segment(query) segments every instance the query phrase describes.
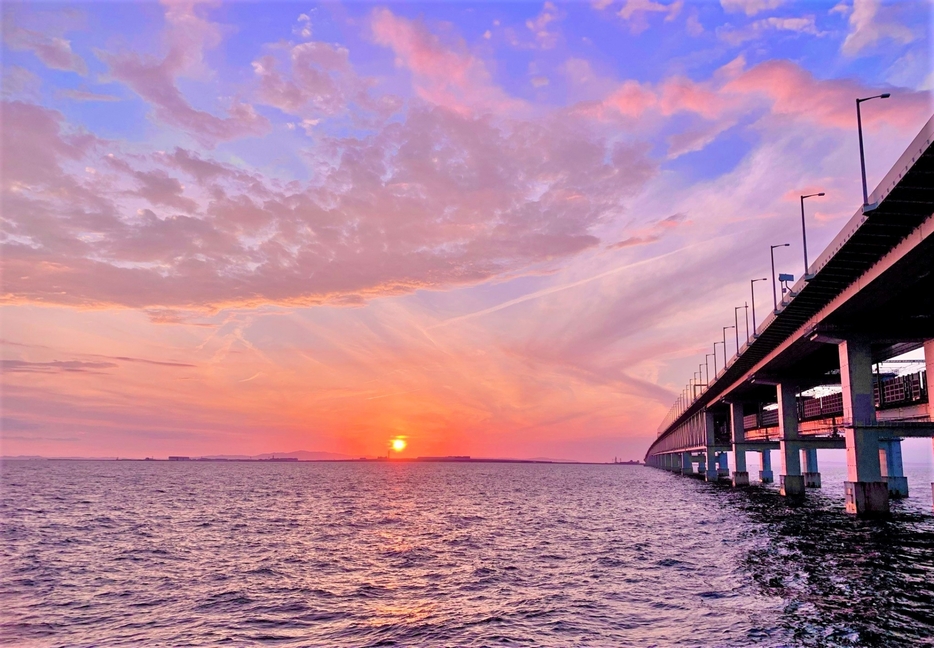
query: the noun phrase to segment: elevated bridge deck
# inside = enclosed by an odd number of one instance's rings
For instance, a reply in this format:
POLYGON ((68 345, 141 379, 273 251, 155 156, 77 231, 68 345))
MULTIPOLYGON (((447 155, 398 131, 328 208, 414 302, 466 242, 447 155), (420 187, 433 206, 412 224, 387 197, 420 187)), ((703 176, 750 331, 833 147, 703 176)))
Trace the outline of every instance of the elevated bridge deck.
MULTIPOLYGON (((934 120, 933 116, 872 194, 868 206, 861 207, 822 254, 721 371, 690 400, 681 399, 668 414, 646 456, 647 464, 686 467, 702 458, 689 454, 705 448, 706 455, 722 454, 725 447, 733 450, 737 473, 745 473, 745 446, 780 443, 784 492, 802 493, 799 450, 807 463, 816 464, 816 453, 808 460, 805 437, 843 435, 851 466, 848 496, 852 495, 854 513, 869 492, 887 511, 887 497, 878 496, 879 487, 859 484, 900 482, 900 452, 899 439, 903 436, 934 436, 926 378, 934 372, 934 120), (927 368, 914 379, 882 381, 871 373, 873 364, 924 347, 927 368), (816 401, 798 398, 800 393, 814 387, 838 384, 841 394, 816 401), (904 422, 903 433, 894 436, 898 421, 904 422), (885 463, 897 452, 898 466, 885 463), (764 413, 763 405, 777 405, 764 413), (764 415, 774 417, 774 421, 761 420, 764 415)), ((723 474, 724 457, 704 456, 707 477, 723 474)), ((738 483, 749 480, 741 474, 738 483)))

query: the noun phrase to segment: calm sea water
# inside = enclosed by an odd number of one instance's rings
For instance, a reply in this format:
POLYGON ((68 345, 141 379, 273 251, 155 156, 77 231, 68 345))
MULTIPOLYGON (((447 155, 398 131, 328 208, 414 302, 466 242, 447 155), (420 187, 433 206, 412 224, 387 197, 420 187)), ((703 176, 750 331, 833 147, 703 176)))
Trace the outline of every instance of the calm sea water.
POLYGON ((2 575, 0 579, 0 644, 18 646, 189 646, 266 644, 284 646, 479 646, 509 644, 544 646, 934 646, 934 534, 929 477, 915 475, 911 484, 917 496, 896 505, 890 521, 853 520, 842 512, 842 471, 823 469, 827 487, 793 508, 770 487, 735 491, 643 467, 505 464, 293 464, 4 461, 2 465, 2 575))

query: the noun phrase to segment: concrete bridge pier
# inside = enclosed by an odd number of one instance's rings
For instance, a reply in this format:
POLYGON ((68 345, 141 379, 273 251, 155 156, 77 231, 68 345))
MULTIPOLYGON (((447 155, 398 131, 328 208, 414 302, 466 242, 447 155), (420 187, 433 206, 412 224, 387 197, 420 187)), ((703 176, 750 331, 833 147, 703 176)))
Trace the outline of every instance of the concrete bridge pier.
POLYGON ((672 472, 680 472, 680 455, 673 454, 669 453, 670 454, 666 454, 667 465, 667 469, 672 472))
POLYGON ((805 480, 801 472, 800 455, 800 446, 798 442, 797 398, 795 385, 782 383, 777 386, 778 411, 780 440, 780 453, 782 470, 780 477, 781 495, 791 497, 798 497, 804 495, 805 489, 805 480))
MULTIPOLYGON (((934 339, 925 341, 923 346, 925 359, 926 377, 925 379, 928 393, 928 415, 930 420, 934 422, 934 394, 931 385, 931 381, 934 380, 934 339)), ((934 483, 931 484, 932 494, 932 498, 934 498, 934 483)), ((934 451, 934 438, 932 438, 932 451, 934 451)))
POLYGON ((716 454, 713 447, 715 443, 715 421, 713 412, 708 408, 704 414, 704 429, 706 441, 706 468, 705 477, 707 482, 714 482, 718 480, 718 467, 716 454))
POLYGON ((845 340, 838 345, 843 402, 848 472, 848 477, 845 483, 846 511, 852 514, 868 517, 884 515, 889 512, 889 491, 887 482, 882 475, 878 432, 870 428, 877 422, 874 402, 871 351, 869 342, 865 340, 845 340))
POLYGON ((749 486, 749 476, 746 464, 745 447, 744 443, 745 439, 744 412, 742 403, 730 403, 730 418, 733 443, 734 461, 734 469, 732 482, 734 487, 745 486, 749 486))
POLYGON ((694 474, 693 464, 693 460, 691 452, 682 452, 682 474, 686 476, 690 476, 694 474))
MULTIPOLYGON (((771 465, 771 457, 769 448, 759 451, 760 457, 760 464, 761 468, 759 474, 760 482, 764 484, 769 483, 773 483, 774 477, 771 465)), ((934 490, 934 484, 932 484, 932 490, 934 490)))
POLYGON ((804 468, 803 477, 804 475, 805 488, 821 488, 821 477, 818 466, 817 455, 817 448, 806 448, 801 450, 801 457, 804 468))
POLYGON ((883 480, 887 482, 890 498, 906 498, 909 494, 907 477, 904 475, 901 448, 901 438, 879 440, 880 466, 883 480))
POLYGON ((706 456, 706 481, 711 482, 717 481, 719 477, 718 472, 718 463, 716 454, 711 447, 707 449, 706 456))
POLYGON ((729 461, 727 452, 720 452, 717 456, 717 474, 718 480, 729 480, 730 478, 729 461))
POLYGON ((732 482, 734 487, 748 486, 750 482, 746 462, 746 450, 744 445, 734 445, 734 468, 732 482))

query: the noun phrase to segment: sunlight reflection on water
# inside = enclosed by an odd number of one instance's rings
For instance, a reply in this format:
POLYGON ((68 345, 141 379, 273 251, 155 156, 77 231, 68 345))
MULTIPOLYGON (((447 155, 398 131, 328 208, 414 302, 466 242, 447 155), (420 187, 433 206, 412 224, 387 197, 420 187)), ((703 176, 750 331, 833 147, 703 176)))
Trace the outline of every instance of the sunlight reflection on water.
POLYGON ((825 468, 825 488, 795 508, 769 488, 733 489, 686 479, 644 467, 512 464, 290 464, 7 461, 2 469, 2 642, 12 645, 211 645, 224 641, 286 645, 527 645, 726 646, 749 645, 880 646, 929 645, 934 631, 934 518, 930 513, 930 486, 916 478, 911 485, 919 495, 896 505, 891 521, 857 521, 842 513, 842 472, 825 468))

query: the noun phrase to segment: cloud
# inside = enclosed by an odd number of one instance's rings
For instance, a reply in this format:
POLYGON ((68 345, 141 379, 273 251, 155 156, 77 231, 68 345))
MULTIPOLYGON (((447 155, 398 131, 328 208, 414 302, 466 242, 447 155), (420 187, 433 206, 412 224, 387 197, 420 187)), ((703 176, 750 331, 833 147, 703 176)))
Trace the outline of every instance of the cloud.
POLYGON ((86 62, 72 50, 70 41, 64 38, 65 33, 76 28, 80 22, 80 16, 73 10, 65 10, 50 21, 45 21, 42 16, 50 16, 44 11, 33 19, 43 24, 44 30, 23 28, 19 22, 18 9, 4 4, 2 33, 4 46, 16 51, 30 51, 49 68, 77 73, 83 76, 87 74, 86 62))
POLYGON ((752 16, 767 10, 774 9, 784 4, 785 0, 720 0, 720 4, 726 13, 743 13, 748 16, 752 16))
POLYGON ((124 362, 148 364, 149 365, 162 366, 180 368, 195 368, 197 365, 186 363, 162 361, 124 356, 105 356, 107 357, 124 362))
POLYGON ((632 235, 621 241, 607 246, 607 249, 618 249, 657 242, 669 231, 686 222, 687 216, 682 213, 678 213, 660 220, 632 233, 632 235))
POLYGON ((884 40, 892 40, 899 44, 906 44, 916 40, 912 30, 890 18, 880 15, 881 3, 877 0, 854 0, 849 19, 850 30, 841 48, 842 52, 848 56, 857 56, 864 50, 884 40))
POLYGON ((665 15, 665 22, 670 22, 678 16, 683 6, 683 0, 679 0, 666 4, 652 0, 626 0, 617 14, 621 19, 629 24, 630 31, 634 34, 641 33, 649 28, 648 15, 652 13, 660 13, 665 15))
POLYGON ((56 93, 58 96, 67 98, 81 102, 110 102, 121 101, 120 97, 113 95, 95 93, 86 90, 72 89, 61 90, 56 93))
POLYGON ((117 368, 117 364, 109 362, 63 361, 39 362, 31 362, 19 360, 0 360, 0 368, 3 372, 14 373, 63 373, 67 374, 76 373, 98 373, 104 369, 117 368))
POLYGON ((531 121, 498 122, 429 105, 411 107, 405 121, 388 123, 367 136, 320 135, 320 147, 306 153, 317 172, 310 182, 282 185, 258 173, 245 173, 182 149, 145 157, 105 154, 63 131, 60 114, 21 103, 5 110, 9 131, 20 137, 3 141, 9 180, 19 183, 6 194, 19 207, 10 211, 3 257, 6 301, 143 308, 172 320, 174 311, 259 303, 344 304, 426 288, 471 284, 537 264, 547 264, 599 245, 592 230, 624 205, 657 170, 644 145, 621 144, 586 120, 557 116, 531 121), (196 186, 184 186, 170 171, 178 168, 198 179, 196 186))
MULTIPOLYGON (((720 68, 708 81, 699 82, 675 75, 655 84, 627 80, 617 84, 598 102, 583 102, 574 110, 604 120, 625 119, 629 129, 644 131, 660 118, 686 112, 702 120, 668 136, 675 150, 696 150, 697 144, 713 137, 736 123, 740 116, 749 117, 764 105, 773 117, 792 117, 820 125, 851 129, 855 118, 854 98, 879 90, 848 79, 822 80, 789 60, 771 60, 746 70, 742 57, 720 68)), ((898 93, 898 99, 880 107, 870 119, 875 123, 880 119, 892 122, 900 128, 914 127, 929 113, 927 93, 919 91, 903 90, 898 93)), ((597 81, 589 80, 592 85, 602 86, 597 81)))
POLYGON ((558 41, 559 37, 558 32, 549 30, 549 25, 557 22, 563 18, 564 14, 551 1, 546 1, 541 11, 534 19, 530 19, 526 21, 526 27, 531 31, 538 46, 543 49, 549 49, 554 48, 558 41))
POLYGON ((768 31, 784 31, 815 36, 825 36, 826 32, 819 31, 816 25, 815 17, 812 15, 800 17, 770 17, 756 21, 742 28, 736 29, 729 27, 717 28, 717 36, 723 41, 735 46, 747 41, 763 38, 768 31))
POLYGON ((258 98, 261 102, 276 107, 289 114, 310 116, 321 115, 331 116, 344 112, 350 103, 355 102, 368 107, 372 105, 366 92, 369 82, 357 76, 349 61, 349 52, 345 47, 319 42, 310 42, 286 47, 289 61, 289 76, 284 75, 279 71, 277 58, 270 54, 255 60, 252 65, 254 73, 259 80, 258 98))
POLYGON ((154 115, 159 121, 187 132, 205 146, 212 146, 219 142, 262 133, 268 130, 268 121, 256 112, 252 106, 235 99, 228 104, 226 117, 218 117, 206 111, 195 109, 185 98, 175 82, 181 76, 202 77, 211 75, 203 60, 204 51, 217 46, 222 41, 222 31, 219 26, 196 15, 194 4, 168 4, 165 15, 166 25, 164 36, 167 52, 164 58, 143 57, 133 52, 111 53, 99 50, 96 55, 109 66, 111 77, 126 84, 154 107, 154 115))
MULTIPOLYGON (((602 120, 621 121, 634 132, 651 128, 657 128, 666 123, 663 119, 678 114, 687 114, 706 121, 721 122, 717 127, 721 131, 734 121, 733 115, 741 108, 743 101, 729 93, 722 92, 717 81, 697 82, 682 76, 672 76, 656 84, 627 80, 612 86, 598 102, 583 102, 576 110, 602 120)), ((695 126, 688 127, 690 132, 710 131, 711 125, 695 126)), ((591 79, 586 82, 597 88, 605 87, 606 83, 591 79)), ((673 138, 680 139, 676 133, 673 138)))
MULTIPOLYGON (((777 116, 792 117, 824 126, 845 129, 855 128, 855 97, 875 92, 874 89, 846 79, 822 80, 816 79, 810 72, 788 61, 772 60, 758 65, 740 74, 722 87, 724 91, 754 97, 758 96, 769 100, 771 113, 777 116)), ((897 98, 875 109, 870 116, 864 115, 864 125, 885 122, 904 129, 915 128, 929 113, 929 98, 925 92, 900 91, 897 98)))
POLYGON ((483 61, 468 51, 460 39, 453 45, 447 46, 421 23, 398 17, 387 9, 377 9, 372 14, 371 25, 375 41, 392 49, 395 53, 397 66, 404 67, 412 73, 417 95, 430 103, 448 108, 465 114, 512 111, 522 107, 521 102, 509 96, 492 82, 491 76, 483 61))
POLYGON ((23 99, 33 101, 38 100, 42 81, 36 74, 24 68, 17 66, 9 66, 0 71, 0 88, 2 88, 2 97, 9 100, 16 99, 23 99))

